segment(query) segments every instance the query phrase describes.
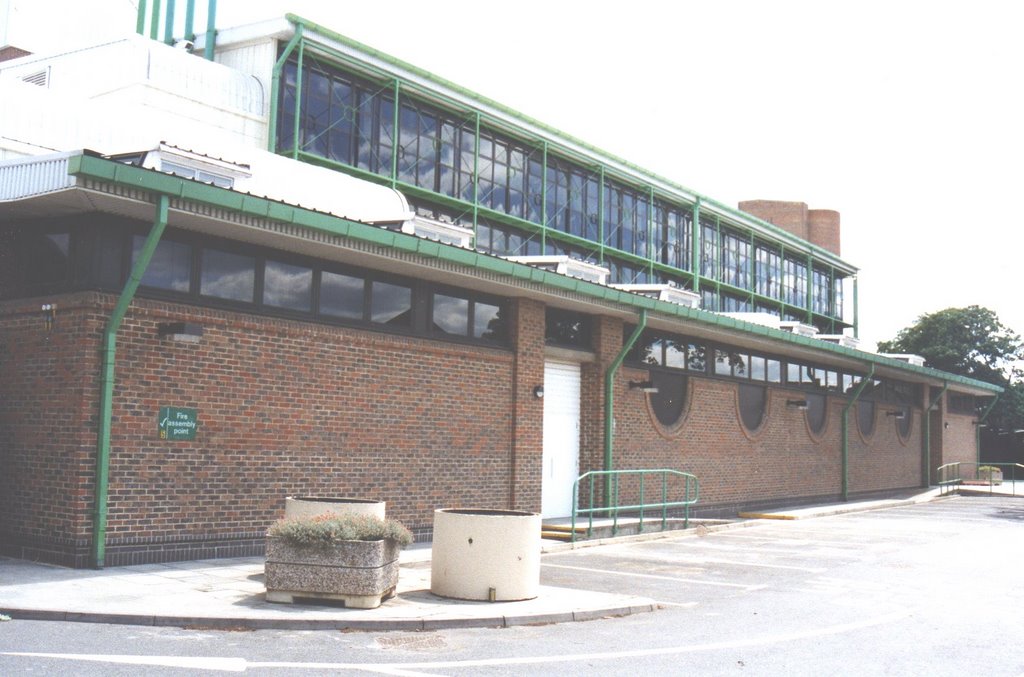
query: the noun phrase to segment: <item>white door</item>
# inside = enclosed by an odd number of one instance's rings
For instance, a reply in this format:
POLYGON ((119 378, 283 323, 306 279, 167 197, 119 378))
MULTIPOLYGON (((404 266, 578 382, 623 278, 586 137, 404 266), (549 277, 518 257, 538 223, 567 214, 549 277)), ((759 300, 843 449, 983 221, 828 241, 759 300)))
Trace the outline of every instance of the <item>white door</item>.
POLYGON ((573 483, 578 476, 579 462, 580 390, 580 368, 578 364, 553 363, 548 361, 545 365, 543 412, 543 436, 542 517, 566 517, 572 514, 573 483))

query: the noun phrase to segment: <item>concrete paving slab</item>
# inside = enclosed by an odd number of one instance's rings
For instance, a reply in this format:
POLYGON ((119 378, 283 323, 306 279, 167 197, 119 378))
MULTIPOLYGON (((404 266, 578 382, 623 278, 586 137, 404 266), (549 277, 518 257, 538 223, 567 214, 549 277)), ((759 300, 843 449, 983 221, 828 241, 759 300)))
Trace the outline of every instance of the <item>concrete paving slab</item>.
MULTIPOLYGON (((362 610, 324 604, 278 604, 266 602, 262 557, 238 558, 130 566, 101 570, 76 570, 25 561, 0 558, 0 613, 25 620, 58 620, 186 627, 227 628, 422 630, 431 628, 488 627, 579 621, 655 611, 659 603, 639 596, 541 585, 537 599, 496 603, 445 599, 430 593, 430 545, 416 544, 402 552, 397 594, 376 609, 362 610)), ((543 543, 542 552, 547 553, 633 541, 699 536, 711 531, 742 528, 759 523, 754 519, 797 519, 898 506, 938 499, 938 489, 896 499, 851 502, 750 514, 747 521, 700 527, 686 531, 657 532, 573 543, 543 543)))

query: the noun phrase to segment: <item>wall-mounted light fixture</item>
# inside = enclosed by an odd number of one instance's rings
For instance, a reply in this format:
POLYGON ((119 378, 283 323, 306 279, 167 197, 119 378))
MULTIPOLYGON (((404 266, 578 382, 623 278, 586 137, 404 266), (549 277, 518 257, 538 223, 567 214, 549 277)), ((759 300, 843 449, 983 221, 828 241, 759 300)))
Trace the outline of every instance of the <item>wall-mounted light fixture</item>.
POLYGON ((886 416, 892 417, 898 420, 903 420, 906 416, 906 412, 901 410, 890 410, 886 412, 886 416))
POLYGON ((56 304, 42 304, 41 309, 44 314, 44 322, 46 331, 48 332, 52 331, 54 325, 57 307, 56 304))
POLYGON ((647 380, 648 381, 629 381, 629 390, 639 390, 646 393, 658 393, 659 391, 658 387, 651 381, 647 380))
POLYGON ((944 429, 948 430, 948 429, 950 425, 948 421, 943 424, 944 429))
POLYGON ((807 410, 809 407, 809 402, 805 399, 788 399, 786 403, 787 407, 795 408, 799 410, 807 410))
POLYGON ((173 341, 191 343, 198 343, 203 335, 203 327, 197 324, 181 322, 175 322, 173 323, 164 323, 158 324, 158 335, 163 338, 167 338, 173 341))
POLYGON ((536 385, 533 390, 533 394, 536 398, 540 399, 544 397, 544 385, 536 385))

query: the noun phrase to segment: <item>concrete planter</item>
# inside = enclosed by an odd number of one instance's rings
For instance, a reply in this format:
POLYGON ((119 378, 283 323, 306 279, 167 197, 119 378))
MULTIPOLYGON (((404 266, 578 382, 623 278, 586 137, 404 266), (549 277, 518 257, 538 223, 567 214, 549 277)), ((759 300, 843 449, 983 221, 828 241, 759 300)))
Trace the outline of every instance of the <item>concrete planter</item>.
POLYGON ((988 466, 984 466, 978 469, 978 476, 979 480, 995 485, 1001 485, 1003 480, 1003 474, 1000 468, 988 466))
POLYGON ((431 576, 431 593, 444 597, 472 600, 508 601, 536 598, 539 591, 541 518, 539 514, 507 510, 465 510, 441 509, 434 513, 431 576))
POLYGON ((393 596, 398 581, 400 545, 392 539, 373 541, 347 541, 319 546, 298 546, 279 538, 267 538, 265 573, 266 599, 272 602, 294 602, 296 598, 310 598, 343 601, 346 607, 369 609, 378 607, 382 601, 393 596))
POLYGON ((327 513, 369 514, 384 519, 386 506, 385 502, 372 499, 367 499, 335 497, 287 497, 285 505, 285 519, 314 517, 327 513))

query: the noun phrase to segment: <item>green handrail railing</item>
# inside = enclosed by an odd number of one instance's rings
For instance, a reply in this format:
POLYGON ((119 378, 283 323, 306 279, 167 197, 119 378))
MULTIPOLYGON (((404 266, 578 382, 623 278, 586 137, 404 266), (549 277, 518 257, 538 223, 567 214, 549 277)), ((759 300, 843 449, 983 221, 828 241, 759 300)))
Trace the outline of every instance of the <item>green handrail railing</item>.
POLYGON ((942 495, 959 491, 960 487, 966 483, 972 483, 979 486, 988 486, 990 494, 1005 494, 1016 496, 1016 474, 1020 473, 1024 481, 1024 465, 1017 463, 1007 463, 987 462, 983 463, 969 462, 954 462, 938 467, 937 472, 938 485, 942 495), (1001 474, 997 475, 987 468, 998 469, 1001 474), (997 492, 996 487, 1001 487, 997 492))
POLYGON ((660 511, 661 530, 665 529, 669 516, 669 508, 684 508, 684 528, 688 528, 690 508, 699 499, 699 484, 695 475, 670 469, 625 469, 592 471, 583 474, 573 482, 573 505, 571 529, 572 541, 576 540, 576 524, 578 515, 588 515, 587 536, 592 535, 594 514, 610 515, 613 520, 612 535, 618 533, 619 513, 637 511, 639 518, 639 531, 643 531, 645 513, 654 510, 660 511), (623 477, 638 477, 637 504, 620 505, 621 481, 623 477), (660 479, 660 501, 647 501, 647 478, 652 475, 660 479), (595 484, 611 493, 604 506, 595 506, 597 490, 595 484), (579 500, 581 484, 589 488, 588 508, 581 508, 579 500), (599 477, 607 480, 598 484, 599 477))

